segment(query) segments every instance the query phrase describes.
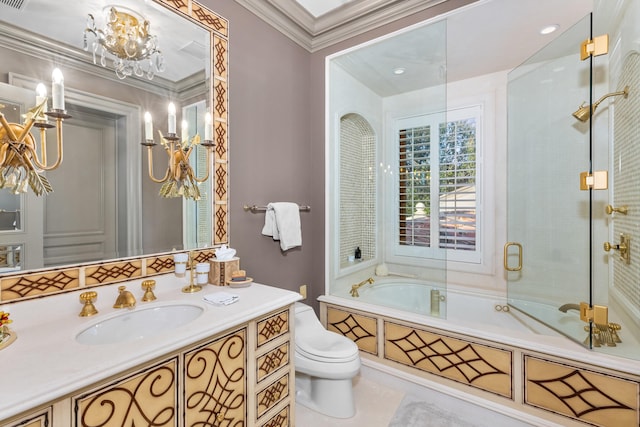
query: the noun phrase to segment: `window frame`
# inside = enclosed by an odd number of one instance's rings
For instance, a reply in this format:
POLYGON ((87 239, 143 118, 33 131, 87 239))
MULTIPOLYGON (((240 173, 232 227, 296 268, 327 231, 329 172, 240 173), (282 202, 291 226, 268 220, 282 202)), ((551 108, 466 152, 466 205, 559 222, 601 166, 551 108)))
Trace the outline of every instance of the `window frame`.
MULTIPOLYGON (((438 124, 457 120, 461 118, 476 117, 476 247, 474 251, 399 245, 399 178, 386 176, 387 181, 384 185, 385 192, 390 193, 392 202, 385 206, 385 236, 385 258, 387 262, 426 267, 442 267, 442 261, 446 260, 447 270, 480 273, 490 273, 493 268, 491 263, 493 259, 492 248, 495 239, 491 238, 495 220, 491 212, 485 212, 485 208, 493 199, 491 192, 487 198, 486 188, 493 188, 494 178, 490 171, 485 170, 485 155, 493 155, 493 141, 486 136, 495 134, 495 129, 487 131, 487 126, 493 124, 495 104, 494 94, 485 94, 458 100, 455 105, 449 100, 450 107, 445 111, 403 116, 396 114, 392 117, 388 116, 387 127, 387 135, 394 142, 383 148, 384 158, 392 160, 384 162, 386 169, 399 170, 400 156, 398 142, 400 128, 405 129, 414 124, 425 125, 425 116, 431 116, 436 123, 434 131, 439 145, 438 124)), ((435 177, 435 170, 431 172, 435 177)))

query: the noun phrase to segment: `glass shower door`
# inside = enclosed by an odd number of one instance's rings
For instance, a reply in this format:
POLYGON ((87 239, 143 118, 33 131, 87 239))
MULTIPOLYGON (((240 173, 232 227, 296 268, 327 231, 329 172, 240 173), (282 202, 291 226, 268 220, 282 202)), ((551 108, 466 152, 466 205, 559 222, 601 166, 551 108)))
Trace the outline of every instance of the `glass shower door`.
POLYGON ((508 297, 511 306, 585 345, 589 346, 588 333, 579 317, 578 304, 582 301, 591 303, 590 294, 591 273, 590 263, 592 247, 591 217, 594 197, 607 197, 595 191, 580 189, 580 175, 591 170, 591 141, 589 120, 582 122, 571 115, 583 100, 590 104, 592 77, 589 59, 581 61, 579 55, 581 43, 591 34, 591 18, 587 16, 509 74, 508 91, 508 238, 510 242, 505 245, 504 261, 508 282, 508 297))

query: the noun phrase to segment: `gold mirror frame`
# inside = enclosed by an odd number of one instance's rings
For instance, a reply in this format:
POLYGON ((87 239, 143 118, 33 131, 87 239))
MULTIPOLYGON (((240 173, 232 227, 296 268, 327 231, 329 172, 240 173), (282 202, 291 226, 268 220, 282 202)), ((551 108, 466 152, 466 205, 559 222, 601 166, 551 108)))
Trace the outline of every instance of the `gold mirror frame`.
MULTIPOLYGON (((209 96, 208 103, 211 107, 213 119, 213 139, 216 145, 214 150, 213 183, 214 192, 212 225, 213 227, 213 246, 228 243, 228 71, 228 21, 224 18, 195 1, 189 0, 152 0, 156 3, 209 31, 211 55, 211 74, 208 84, 209 96)), ((0 303, 67 291, 77 290, 78 288, 108 284, 171 272, 174 266, 172 254, 160 253, 119 260, 111 260, 72 266, 60 266, 50 270, 24 271, 0 277, 0 303)), ((214 256, 212 248, 196 252, 196 259, 199 263, 214 256)))

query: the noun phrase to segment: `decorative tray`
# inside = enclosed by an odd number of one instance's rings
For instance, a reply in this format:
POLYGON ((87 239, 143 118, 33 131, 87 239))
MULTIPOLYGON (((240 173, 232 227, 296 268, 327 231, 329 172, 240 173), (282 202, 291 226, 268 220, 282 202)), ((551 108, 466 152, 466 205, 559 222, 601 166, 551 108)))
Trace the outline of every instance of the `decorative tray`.
POLYGON ((253 281, 252 277, 247 277, 246 280, 242 281, 233 281, 231 280, 227 281, 228 286, 232 288, 239 288, 246 287, 250 286, 253 281))

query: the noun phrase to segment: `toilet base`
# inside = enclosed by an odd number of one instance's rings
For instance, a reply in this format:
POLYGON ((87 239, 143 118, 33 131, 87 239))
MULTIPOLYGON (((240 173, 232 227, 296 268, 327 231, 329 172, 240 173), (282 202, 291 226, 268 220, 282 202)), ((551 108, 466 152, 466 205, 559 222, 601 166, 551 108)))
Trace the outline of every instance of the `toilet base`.
POLYGON ((296 402, 308 408, 325 415, 336 418, 350 418, 354 416, 356 411, 353 390, 352 378, 344 379, 325 379, 315 377, 296 371, 295 375, 296 391, 296 402))

